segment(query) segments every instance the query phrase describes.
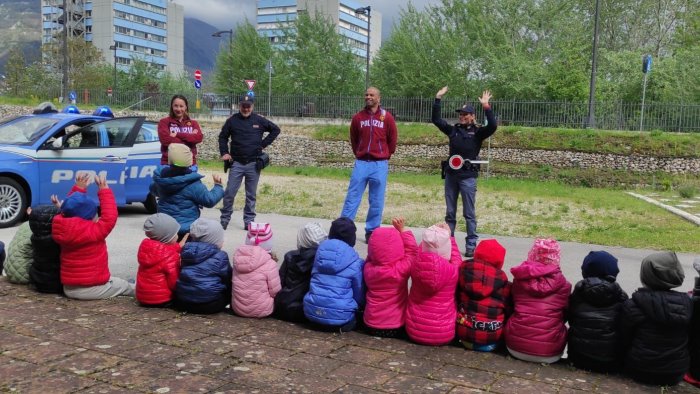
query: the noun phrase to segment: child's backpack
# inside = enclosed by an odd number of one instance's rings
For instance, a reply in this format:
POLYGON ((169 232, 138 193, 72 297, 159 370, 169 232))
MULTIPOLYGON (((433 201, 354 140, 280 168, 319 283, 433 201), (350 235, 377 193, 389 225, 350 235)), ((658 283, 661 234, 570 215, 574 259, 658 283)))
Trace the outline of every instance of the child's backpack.
MULTIPOLYGON (((264 246, 260 244, 268 244, 272 237, 272 232, 270 223, 250 222, 248 227, 247 238, 246 244, 251 245, 264 246)), ((270 248, 265 248, 269 251, 270 248)))

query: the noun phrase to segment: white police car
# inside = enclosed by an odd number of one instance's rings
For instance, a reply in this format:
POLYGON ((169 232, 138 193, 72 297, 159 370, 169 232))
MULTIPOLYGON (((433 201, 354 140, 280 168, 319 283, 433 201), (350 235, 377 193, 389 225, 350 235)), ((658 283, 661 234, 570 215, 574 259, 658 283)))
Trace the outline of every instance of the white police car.
MULTIPOLYGON (((156 123, 148 121, 143 117, 111 117, 111 111, 100 108, 91 116, 72 113, 58 113, 53 106, 47 103, 29 115, 23 115, 0 120, 0 228, 12 226, 24 218, 27 206, 39 204, 50 204, 50 195, 65 196, 73 185, 77 173, 87 172, 96 175, 105 175, 119 206, 136 202, 143 203, 149 213, 155 212, 157 207, 155 199, 149 192, 152 175, 159 164, 161 155, 156 123)), ((96 198, 94 188, 90 194, 96 198)))

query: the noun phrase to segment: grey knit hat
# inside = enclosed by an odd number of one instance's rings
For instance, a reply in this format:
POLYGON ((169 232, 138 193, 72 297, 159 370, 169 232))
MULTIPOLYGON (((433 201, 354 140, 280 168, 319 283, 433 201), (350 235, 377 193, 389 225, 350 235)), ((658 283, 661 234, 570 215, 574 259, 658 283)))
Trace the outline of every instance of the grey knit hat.
POLYGON ((317 247, 323 241, 327 239, 328 235, 326 231, 322 227, 319 223, 315 222, 311 222, 313 223, 308 223, 302 228, 298 231, 297 242, 297 249, 306 248, 312 248, 317 247))
POLYGON ((192 223, 190 227, 190 238, 194 241, 208 243, 215 245, 219 248, 223 248, 224 236, 224 230, 219 221, 206 218, 199 218, 192 223))
POLYGON ((640 274, 641 282, 647 287, 656 290, 668 290, 682 285, 684 278, 684 272, 679 260, 675 252, 660 252, 651 254, 642 260, 640 274))
POLYGON ((148 217, 144 223, 143 230, 148 238, 165 243, 171 242, 176 236, 181 226, 174 218, 164 213, 156 213, 148 217))

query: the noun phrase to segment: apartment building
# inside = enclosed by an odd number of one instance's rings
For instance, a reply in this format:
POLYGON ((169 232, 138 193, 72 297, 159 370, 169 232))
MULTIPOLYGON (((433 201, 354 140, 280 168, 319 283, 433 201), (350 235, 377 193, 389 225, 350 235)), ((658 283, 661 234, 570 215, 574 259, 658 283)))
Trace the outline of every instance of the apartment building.
POLYGON ((184 8, 170 0, 41 0, 42 26, 42 47, 45 53, 54 45, 60 45, 64 27, 68 29, 69 36, 83 39, 91 43, 103 53, 105 60, 123 70, 127 69, 136 58, 145 60, 158 69, 176 74, 184 71, 184 8))
POLYGON ((382 35, 381 26, 382 14, 372 8, 361 13, 355 11, 368 6, 369 0, 365 3, 352 0, 257 0, 257 10, 256 21, 258 32, 261 36, 268 37, 273 45, 283 43, 283 27, 290 22, 294 21, 299 13, 305 12, 312 16, 322 16, 332 21, 336 25, 341 36, 345 37, 354 54, 366 61, 367 45, 370 44, 370 60, 380 48, 382 35))

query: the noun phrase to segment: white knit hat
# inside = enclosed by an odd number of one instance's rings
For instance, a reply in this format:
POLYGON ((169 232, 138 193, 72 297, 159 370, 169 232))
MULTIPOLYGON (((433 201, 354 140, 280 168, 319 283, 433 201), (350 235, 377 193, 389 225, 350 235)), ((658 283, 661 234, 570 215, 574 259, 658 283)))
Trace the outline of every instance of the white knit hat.
POLYGON ((318 247, 318 245, 328 237, 327 233, 318 222, 313 222, 311 223, 307 223, 304 227, 299 230, 297 238, 297 249, 305 248, 309 248, 318 247))
POLYGON ((271 251, 273 246, 272 239, 273 234, 271 229, 271 225, 268 223, 250 222, 248 227, 248 231, 246 235, 246 245, 256 245, 261 247, 269 252, 271 251))

